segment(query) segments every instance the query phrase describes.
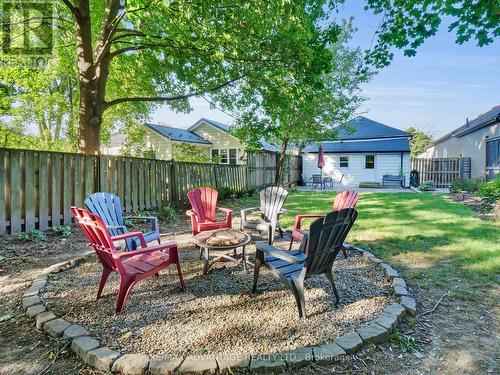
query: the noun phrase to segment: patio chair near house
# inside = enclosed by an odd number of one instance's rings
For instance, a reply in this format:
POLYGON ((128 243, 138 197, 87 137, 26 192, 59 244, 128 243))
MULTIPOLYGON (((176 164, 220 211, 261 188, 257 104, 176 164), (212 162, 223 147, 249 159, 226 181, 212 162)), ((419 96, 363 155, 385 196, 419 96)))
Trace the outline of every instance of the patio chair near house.
POLYGON ((312 178, 308 177, 304 174, 301 174, 302 181, 304 186, 306 186, 310 183, 312 182, 312 178))
POLYGON ((241 210, 241 215, 240 228, 243 232, 244 229, 252 229, 268 233, 268 242, 270 245, 273 243, 276 230, 278 228, 281 238, 283 235, 282 230, 279 225, 279 216, 287 211, 282 207, 289 193, 284 189, 280 187, 269 187, 260 191, 260 207, 254 207, 241 210), (260 212, 260 219, 251 219, 250 215, 256 212, 260 212))
POLYGON ((124 304, 133 286, 139 281, 151 276, 158 276, 159 272, 172 264, 176 265, 181 288, 184 292, 185 287, 176 243, 172 241, 158 245, 148 247, 143 232, 129 232, 115 236, 111 236, 105 222, 98 216, 85 209, 75 207, 71 207, 72 215, 79 224, 89 241, 89 245, 94 249, 103 268, 101 279, 97 294, 97 300, 101 297, 103 288, 111 272, 117 272, 120 277, 120 283, 115 312, 119 315, 123 310, 124 304), (131 238, 138 238, 142 249, 126 252, 118 252, 113 242, 131 238))
MULTIPOLYGON (((333 210, 336 211, 347 208, 355 208, 359 200, 359 195, 354 191, 343 191, 335 196, 332 207, 333 210)), ((289 250, 291 250, 294 241, 302 241, 306 232, 301 225, 303 219, 319 218, 325 216, 320 214, 306 214, 302 215, 296 215, 295 221, 294 228, 292 232, 290 241, 289 250)), ((342 247, 342 251, 345 258, 349 257, 348 256, 346 249, 342 247)), ((307 252, 307 245, 305 248, 307 252)))
POLYGON ((258 279, 261 265, 267 267, 272 274, 283 282, 291 289, 296 301, 300 318, 305 318, 304 280, 311 276, 324 274, 331 284, 335 298, 335 304, 339 304, 339 296, 333 279, 332 267, 345 239, 358 215, 354 208, 349 208, 338 211, 332 211, 324 217, 316 219, 311 225, 309 234, 304 237, 299 250, 289 251, 281 250, 263 242, 256 242, 256 258, 253 282, 252 293, 256 292, 258 279), (308 249, 307 255, 303 252, 307 243, 308 249))
POLYGON ((192 208, 185 213, 191 218, 193 236, 201 232, 209 230, 225 228, 232 228, 232 210, 226 208, 218 207, 218 192, 210 187, 200 187, 194 189, 187 193, 188 199, 192 208), (217 221, 216 212, 218 211, 225 213, 225 219, 222 221, 217 221))
POLYGON ((312 189, 320 187, 318 188, 322 189, 323 187, 323 179, 321 175, 319 174, 313 174, 312 177, 312 189))
MULTIPOLYGON (((125 234, 129 232, 124 223, 123 213, 120 199, 117 195, 106 192, 97 192, 88 196, 85 202, 85 206, 93 213, 99 216, 104 222, 111 236, 115 236, 125 234)), ((160 235, 158 221, 157 217, 141 216, 130 216, 126 219, 134 219, 149 220, 151 223, 151 231, 143 233, 146 243, 157 241, 160 243, 160 235)), ((128 250, 136 250, 140 245, 140 241, 138 237, 132 237, 128 236, 125 241, 128 250)))

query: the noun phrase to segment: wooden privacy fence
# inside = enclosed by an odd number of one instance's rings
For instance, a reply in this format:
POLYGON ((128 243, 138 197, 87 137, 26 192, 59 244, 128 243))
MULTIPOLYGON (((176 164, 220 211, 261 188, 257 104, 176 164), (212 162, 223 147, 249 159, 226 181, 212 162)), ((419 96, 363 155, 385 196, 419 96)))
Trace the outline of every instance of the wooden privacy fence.
POLYGON ((438 188, 448 188, 452 182, 460 178, 470 178, 471 174, 471 158, 433 158, 429 159, 417 158, 411 160, 411 170, 415 170, 419 172, 419 182, 422 183, 428 181, 433 181, 438 188))
MULTIPOLYGON (((108 191, 119 195, 125 212, 139 210, 158 209, 166 205, 185 204, 187 192, 196 186, 211 186, 217 189, 226 188, 233 192, 241 192, 271 183, 272 179, 250 179, 250 168, 245 165, 224 165, 180 162, 139 158, 38 151, 0 148, 0 234, 30 231, 34 228, 44 230, 58 225, 70 223, 72 218, 69 208, 73 205, 83 206, 85 198, 90 194, 97 191, 108 191)), ((291 171, 287 173, 285 180, 290 181, 301 172, 291 171)))

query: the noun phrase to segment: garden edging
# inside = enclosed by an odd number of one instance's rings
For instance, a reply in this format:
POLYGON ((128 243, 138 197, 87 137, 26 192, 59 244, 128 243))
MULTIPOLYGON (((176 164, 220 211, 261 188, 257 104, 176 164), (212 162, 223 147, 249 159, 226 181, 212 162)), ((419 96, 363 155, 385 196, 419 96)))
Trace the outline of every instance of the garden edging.
POLYGON ((351 331, 336 338, 334 342, 313 347, 306 347, 281 353, 264 355, 254 355, 237 353, 222 355, 191 355, 183 358, 159 357, 152 358, 143 354, 122 354, 107 347, 101 347, 99 341, 91 336, 87 329, 57 317, 53 312, 49 311, 40 296, 47 284, 49 274, 60 272, 77 265, 94 251, 89 251, 74 259, 52 265, 36 276, 32 284, 24 293, 21 304, 26 315, 35 320, 36 328, 55 338, 71 341, 71 350, 87 364, 99 370, 124 374, 143 374, 148 372, 152 374, 167 374, 177 372, 189 374, 212 373, 232 373, 231 369, 247 369, 253 372, 264 372, 271 373, 282 372, 288 368, 298 368, 307 366, 311 362, 325 365, 333 363, 342 356, 355 353, 366 344, 378 344, 389 339, 390 332, 399 325, 406 315, 416 316, 416 302, 409 294, 405 281, 393 267, 368 251, 356 246, 346 245, 350 248, 356 250, 382 268, 388 279, 392 280, 393 295, 399 298, 399 303, 392 303, 385 307, 381 315, 368 325, 351 331))

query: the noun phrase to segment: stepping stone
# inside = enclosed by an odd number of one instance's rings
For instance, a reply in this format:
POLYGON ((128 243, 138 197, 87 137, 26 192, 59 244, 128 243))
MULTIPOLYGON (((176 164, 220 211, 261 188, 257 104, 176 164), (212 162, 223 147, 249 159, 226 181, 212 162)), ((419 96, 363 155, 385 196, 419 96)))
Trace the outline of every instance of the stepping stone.
POLYGON ((335 344, 336 344, 342 348, 347 354, 350 354, 356 352, 363 344, 363 342, 360 336, 354 331, 351 331, 339 337, 335 340, 335 344))
POLYGON ((373 323, 368 326, 358 329, 357 332, 360 336, 364 342, 376 344, 385 341, 389 338, 389 334, 388 330, 381 326, 375 323, 373 323))
POLYGON ((326 344, 313 348, 315 361, 320 364, 331 364, 339 360, 340 360, 339 356, 345 356, 346 352, 338 345, 334 343, 330 344, 326 344))
POLYGON ((52 312, 47 311, 42 313, 41 313, 36 316, 36 328, 40 330, 43 329, 43 325, 47 322, 51 320, 56 319, 56 315, 52 312))
POLYGON ((286 369, 286 363, 281 359, 279 355, 260 355, 252 358, 250 364, 250 373, 258 373, 271 374, 284 373, 286 369))
POLYGON ((55 337, 61 337, 66 329, 72 325, 68 322, 63 319, 58 318, 48 322, 44 324, 44 329, 50 336, 55 337))
POLYGON ((393 267, 386 263, 381 263, 380 266, 384 269, 386 276, 390 278, 399 277, 399 275, 398 273, 393 267))
POLYGON ((283 352, 280 355, 282 360, 284 360, 286 364, 288 369, 296 369, 307 366, 311 362, 313 361, 314 357, 313 353, 312 348, 303 347, 305 348, 300 348, 295 350, 283 352))
POLYGON ((149 372, 153 375, 173 374, 178 367, 179 367, 182 362, 182 358, 166 358, 162 359, 151 359, 149 366, 149 372))
POLYGON ((39 279, 35 279, 35 280, 31 286, 24 292, 23 297, 27 297, 31 296, 38 295, 40 291, 44 289, 47 283, 47 279, 41 278, 39 279))
POLYGON ((408 291, 407 291, 406 287, 403 287, 399 285, 395 285, 393 289, 394 289, 394 294, 397 296, 406 296, 408 295, 408 291))
POLYGON ((220 354, 215 357, 219 370, 220 374, 233 374, 235 369, 240 370, 244 369, 248 369, 250 362, 250 356, 245 354, 239 353, 230 353, 226 354, 220 354))
POLYGON ((86 358, 85 362, 88 364, 101 371, 109 372, 113 363, 120 355, 120 353, 112 350, 106 347, 102 347, 100 348, 94 349, 87 352, 86 358))
POLYGON ((392 303, 385 307, 384 312, 394 315, 398 317, 398 321, 401 321, 404 317, 406 312, 405 308, 401 305, 396 303, 392 303))
POLYGON ((148 370, 150 359, 148 355, 140 354, 125 354, 117 359, 112 366, 112 371, 117 372, 123 375, 140 375, 144 373, 148 370))
POLYGON ((215 374, 218 370, 217 362, 214 356, 204 355, 192 355, 187 357, 186 357, 179 370, 180 373, 185 374, 197 374, 201 373, 206 374, 215 374))
POLYGON ((26 297, 22 299, 22 306, 24 311, 26 311, 27 308, 34 305, 41 304, 42 304, 42 300, 41 299, 38 295, 34 295, 32 296, 26 297))
POLYGON ((416 316, 416 303, 415 299, 412 298, 407 296, 402 296, 400 300, 400 304, 404 307, 410 316, 416 316))
POLYGON ((390 314, 386 312, 383 312, 375 321, 375 322, 383 327, 388 330, 391 331, 397 326, 398 322, 398 317, 394 315, 390 314))
POLYGON ((64 331, 63 335, 63 339, 68 340, 73 339, 80 336, 86 336, 90 334, 84 327, 77 325, 71 325, 64 331))
POLYGON ((41 304, 37 304, 39 305, 34 305, 27 308, 26 313, 27 316, 31 318, 33 318, 39 314, 45 312, 46 310, 45 306, 41 304))
POLYGON ((405 280, 400 277, 395 277, 392 282, 393 287, 396 287, 394 286, 398 285, 402 287, 407 288, 407 286, 405 280))
POLYGON ((71 348, 73 352, 79 356, 82 360, 86 361, 88 352, 97 348, 100 346, 99 341, 91 337, 87 336, 82 336, 84 337, 79 337, 72 341, 71 348))

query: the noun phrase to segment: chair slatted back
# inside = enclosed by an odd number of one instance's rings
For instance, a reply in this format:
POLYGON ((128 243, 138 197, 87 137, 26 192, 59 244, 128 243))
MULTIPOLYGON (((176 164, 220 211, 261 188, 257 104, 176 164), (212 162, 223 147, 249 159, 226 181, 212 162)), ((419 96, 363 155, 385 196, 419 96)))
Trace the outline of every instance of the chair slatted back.
POLYGON ((343 243, 349 232, 357 216, 357 211, 353 208, 346 208, 339 211, 333 211, 327 214, 324 218, 320 218, 316 220, 311 224, 310 228, 308 244, 308 253, 305 265, 306 269, 306 276, 314 275, 324 273, 327 268, 332 266, 334 261, 342 247, 343 243))
POLYGON ((214 189, 207 187, 200 187, 194 189, 187 193, 188 199, 192 207, 192 209, 198 217, 200 222, 211 221, 216 221, 216 212, 218 197, 218 192, 214 189))
POLYGON ((336 195, 333 204, 333 210, 336 211, 341 210, 345 208, 355 208, 359 200, 359 194, 354 191, 344 191, 336 195))
MULTIPOLYGON (((88 196, 85 202, 86 207, 93 213, 101 218, 107 226, 123 226, 124 224, 120 199, 117 195, 106 192, 97 192, 88 196)), ((108 228, 109 233, 113 236, 123 234, 128 231, 125 229, 108 228)))
POLYGON ((322 179, 320 174, 313 174, 312 176, 312 180, 313 184, 320 184, 322 183, 322 179))
POLYGON ((288 191, 287 191, 281 187, 268 187, 260 192, 260 209, 262 214, 264 218, 272 222, 276 222, 278 218, 278 214, 281 210, 288 195, 288 191))
POLYGON ((106 225, 100 217, 83 208, 71 207, 71 213, 82 229, 89 241, 89 245, 94 249, 102 264, 116 271, 117 266, 112 255, 116 250, 106 225))

